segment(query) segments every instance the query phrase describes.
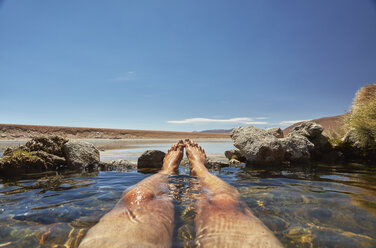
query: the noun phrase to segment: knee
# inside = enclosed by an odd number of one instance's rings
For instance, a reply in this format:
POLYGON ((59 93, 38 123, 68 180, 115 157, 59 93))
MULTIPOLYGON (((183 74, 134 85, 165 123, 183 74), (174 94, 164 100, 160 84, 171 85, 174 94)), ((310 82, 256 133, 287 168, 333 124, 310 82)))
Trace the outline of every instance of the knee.
POLYGON ((142 189, 138 188, 134 188, 126 193, 123 198, 123 199, 125 203, 128 207, 134 207, 132 206, 138 207, 136 206, 141 206, 148 202, 154 198, 154 194, 152 190, 150 190, 143 188, 142 189))
POLYGON ((211 204, 218 206, 216 207, 225 208, 232 208, 237 207, 239 203, 237 199, 233 196, 227 193, 221 193, 214 195, 211 200, 210 199, 211 204))

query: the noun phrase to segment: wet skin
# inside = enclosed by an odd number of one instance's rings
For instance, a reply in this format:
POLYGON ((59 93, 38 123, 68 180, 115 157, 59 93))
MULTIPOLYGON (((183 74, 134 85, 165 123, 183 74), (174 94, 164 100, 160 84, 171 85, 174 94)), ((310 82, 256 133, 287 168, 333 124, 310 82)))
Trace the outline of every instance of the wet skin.
POLYGON ((113 210, 103 216, 97 224, 89 230, 79 247, 171 247, 174 224, 174 211, 172 201, 168 196, 168 177, 175 174, 182 159, 185 146, 187 156, 190 162, 191 175, 198 178, 203 189, 196 205, 197 214, 195 218, 196 234, 196 247, 283 247, 273 234, 259 219, 255 217, 247 206, 239 200, 239 194, 237 190, 217 177, 209 173, 205 166, 206 155, 203 149, 194 142, 187 139, 184 143, 180 141, 170 148, 164 159, 162 170, 158 173, 145 179, 123 193, 123 195, 113 210))
POLYGON ((254 216, 249 208, 244 203, 239 200, 239 193, 236 189, 215 176, 209 173, 204 164, 206 156, 204 150, 195 142, 189 140, 185 140, 185 147, 187 156, 190 162, 192 176, 196 176, 199 180, 203 188, 202 195, 196 203, 196 209, 197 213, 195 218, 196 236, 196 243, 197 247, 283 247, 274 235, 258 218, 254 216))
POLYGON ((156 174, 145 179, 131 188, 126 190, 120 200, 112 210, 100 219, 99 223, 90 229, 81 243, 79 247, 99 247, 103 248, 108 247, 170 247, 171 245, 174 226, 174 212, 172 200, 168 196, 168 176, 176 174, 179 165, 184 153, 184 146, 182 140, 170 148, 164 159, 162 170, 156 174))

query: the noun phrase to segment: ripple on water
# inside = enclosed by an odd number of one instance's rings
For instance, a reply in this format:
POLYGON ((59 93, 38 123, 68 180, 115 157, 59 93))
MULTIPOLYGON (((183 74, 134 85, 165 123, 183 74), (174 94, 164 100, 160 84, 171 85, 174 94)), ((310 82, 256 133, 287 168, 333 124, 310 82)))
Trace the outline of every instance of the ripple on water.
MULTIPOLYGON (((293 169, 282 167, 273 168, 272 172, 261 168, 252 168, 241 166, 237 168, 230 167, 213 173, 238 189, 243 200, 252 210, 277 236, 285 246, 292 247, 376 247, 376 168, 358 164, 354 166, 332 165, 320 165, 309 168, 302 167, 293 169)), ((80 175, 70 174, 65 175, 55 184, 39 185, 36 179, 30 178, 0 183, 0 245, 7 247, 50 247, 54 245, 77 247, 84 234, 106 213, 112 209, 124 190, 150 175, 132 170, 128 172, 101 172, 97 174, 80 175)), ((200 196, 201 188, 196 178, 182 175, 171 178, 168 185, 170 194, 175 206, 175 220, 174 247, 193 247, 195 234, 194 224, 195 210, 195 202, 200 196)), ((186 174, 190 170, 182 165, 180 172, 186 174)))

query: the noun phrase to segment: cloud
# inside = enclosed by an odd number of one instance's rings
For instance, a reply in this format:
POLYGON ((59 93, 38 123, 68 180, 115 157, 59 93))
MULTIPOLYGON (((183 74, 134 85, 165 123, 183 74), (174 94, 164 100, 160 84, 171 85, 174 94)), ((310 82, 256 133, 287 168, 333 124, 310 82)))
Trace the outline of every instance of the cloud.
POLYGON ((236 123, 240 124, 259 125, 268 124, 268 122, 257 121, 253 121, 253 119, 252 118, 242 117, 238 117, 240 118, 220 119, 200 118, 192 118, 183 120, 175 121, 167 121, 167 123, 178 124, 188 124, 207 123, 236 123))
POLYGON ((136 72, 132 71, 128 71, 125 76, 124 74, 121 76, 120 76, 113 78, 109 79, 112 81, 131 81, 138 80, 137 75, 136 77, 136 72))
POLYGON ((294 124, 300 122, 309 121, 307 120, 291 120, 287 121, 282 121, 278 124, 283 125, 294 124))
POLYGON ((261 120, 270 119, 268 117, 256 117, 255 119, 261 120))

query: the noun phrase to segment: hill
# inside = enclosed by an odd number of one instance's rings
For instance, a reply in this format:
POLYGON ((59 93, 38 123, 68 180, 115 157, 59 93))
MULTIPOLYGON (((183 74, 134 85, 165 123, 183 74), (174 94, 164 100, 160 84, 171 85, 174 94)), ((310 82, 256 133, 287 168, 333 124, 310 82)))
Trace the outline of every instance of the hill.
POLYGON ((210 129, 212 130, 207 130, 199 131, 202 133, 228 133, 228 134, 234 129, 210 129))
MULTIPOLYGON (((335 138, 344 134, 342 128, 343 122, 345 115, 346 114, 334 116, 329 117, 325 117, 317 119, 311 120, 323 126, 324 130, 324 134, 325 134, 332 138, 335 138)), ((284 135, 286 136, 294 127, 299 125, 302 122, 298 122, 290 126, 283 130, 284 135)))
POLYGON ((118 129, 97 128, 79 127, 50 126, 34 125, 3 124, 0 124, 0 140, 18 140, 27 139, 41 135, 57 135, 66 137, 72 139, 145 139, 177 139, 190 138, 194 139, 201 138, 229 138, 229 135, 225 133, 211 133, 189 132, 161 131, 138 130, 118 129))

